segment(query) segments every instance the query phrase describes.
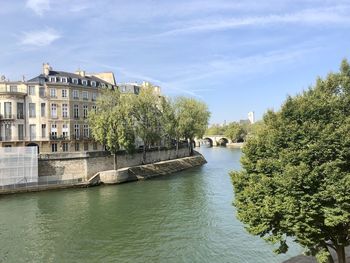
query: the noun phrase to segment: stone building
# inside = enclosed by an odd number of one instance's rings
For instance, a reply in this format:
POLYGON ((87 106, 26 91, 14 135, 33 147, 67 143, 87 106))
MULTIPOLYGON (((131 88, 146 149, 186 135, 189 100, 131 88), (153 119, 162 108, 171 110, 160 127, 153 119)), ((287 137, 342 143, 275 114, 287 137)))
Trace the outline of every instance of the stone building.
POLYGON ((12 82, 2 78, 0 82, 0 147, 31 146, 38 146, 40 153, 46 153, 84 151, 98 151, 103 150, 103 147, 92 140, 87 120, 88 111, 94 109, 96 100, 103 89, 116 89, 115 81, 113 73, 86 74, 85 71, 79 70, 74 73, 53 70, 49 64, 43 64, 43 70, 41 74, 34 78, 27 81, 12 82))

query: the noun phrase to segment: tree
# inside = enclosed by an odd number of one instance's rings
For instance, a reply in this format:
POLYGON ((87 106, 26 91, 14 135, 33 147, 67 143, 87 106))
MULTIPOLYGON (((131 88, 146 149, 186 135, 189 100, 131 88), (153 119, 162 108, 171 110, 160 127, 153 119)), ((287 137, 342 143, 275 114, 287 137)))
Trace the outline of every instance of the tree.
POLYGON ((227 128, 227 125, 223 126, 216 124, 212 125, 211 127, 207 128, 206 132, 204 133, 207 135, 220 135, 224 134, 227 128))
POLYGON ((129 114, 133 117, 137 136, 141 138, 144 144, 143 149, 143 163, 146 163, 146 152, 150 147, 153 144, 160 141, 161 137, 161 122, 162 114, 160 105, 161 101, 158 95, 154 92, 154 88, 151 84, 142 88, 139 95, 135 95, 131 97, 131 103, 132 107, 129 114))
POLYGON ((130 115, 128 114, 130 110, 130 104, 126 95, 121 95, 118 90, 104 90, 102 94, 98 99, 96 103, 96 111, 91 110, 88 115, 89 126, 90 126, 93 138, 98 142, 106 146, 107 150, 114 155, 114 169, 117 170, 117 152, 121 149, 125 149, 128 153, 134 150, 135 132, 133 126, 133 121, 130 115))
POLYGON ((273 243, 280 243, 276 253, 285 253, 288 249, 286 238, 291 237, 302 246, 306 248, 306 252, 317 257, 319 262, 334 262, 329 253, 332 249, 336 251, 338 262, 342 263, 346 262, 344 248, 350 244, 350 91, 350 74, 348 62, 343 60, 340 73, 331 73, 324 79, 319 78, 314 87, 294 97, 289 97, 278 112, 269 111, 264 115, 263 123, 248 140, 243 150, 243 155, 241 162, 243 167, 242 171, 231 173, 235 194, 234 204, 237 208, 238 218, 246 224, 248 232, 259 236, 273 243))
POLYGON ((182 136, 179 137, 185 138, 189 143, 189 151, 190 155, 193 155, 193 141, 196 136, 201 138, 204 134, 207 128, 210 115, 210 113, 206 104, 193 98, 180 97, 176 99, 175 106, 177 112, 176 114, 178 121, 177 123, 178 127, 178 134, 182 136))
POLYGON ((247 128, 242 125, 234 122, 229 124, 224 133, 224 135, 231 139, 232 141, 237 142, 244 142, 247 134, 247 128))

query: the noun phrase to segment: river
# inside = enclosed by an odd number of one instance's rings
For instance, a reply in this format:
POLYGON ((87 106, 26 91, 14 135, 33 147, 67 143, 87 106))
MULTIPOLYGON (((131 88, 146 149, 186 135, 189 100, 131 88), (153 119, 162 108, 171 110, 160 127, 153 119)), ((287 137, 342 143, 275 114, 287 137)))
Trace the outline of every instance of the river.
POLYGON ((0 196, 0 262, 128 262, 132 263, 143 262, 182 262, 219 263, 223 262, 252 263, 264 262, 269 263, 280 262, 300 253, 300 249, 293 244, 287 255, 275 255, 272 251, 272 247, 259 238, 248 234, 241 223, 235 217, 235 210, 232 205, 233 191, 228 172, 233 169, 239 169, 240 150, 224 148, 200 148, 199 151, 208 159, 208 164, 172 175, 160 177, 150 180, 114 186, 107 186, 84 189, 74 189, 46 192, 0 196))

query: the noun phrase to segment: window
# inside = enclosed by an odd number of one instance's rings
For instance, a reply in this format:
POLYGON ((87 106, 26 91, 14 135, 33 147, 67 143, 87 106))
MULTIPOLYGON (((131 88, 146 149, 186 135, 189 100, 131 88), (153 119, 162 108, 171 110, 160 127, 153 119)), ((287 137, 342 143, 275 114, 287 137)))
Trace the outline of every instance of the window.
POLYGON ((4 105, 4 118, 8 119, 11 118, 12 118, 12 103, 10 102, 5 102, 4 105))
POLYGON ((87 86, 88 82, 87 80, 82 80, 82 85, 87 86))
POLYGON ((42 124, 41 127, 41 136, 42 138, 46 138, 46 124, 42 124))
POLYGON ((62 104, 62 116, 63 118, 67 118, 68 116, 68 104, 62 104))
POLYGON ((11 124, 5 124, 5 141, 10 141, 12 137, 12 133, 11 124))
POLYGON ((45 107, 46 109, 46 104, 45 103, 41 103, 41 117, 45 117, 46 113, 45 107))
POLYGON ((35 95, 35 86, 28 86, 28 94, 31 95, 35 95))
POLYGON ((63 144, 62 142, 62 148, 63 152, 68 152, 68 143, 64 142, 63 144))
POLYGON ((17 92, 18 90, 16 85, 10 85, 10 92, 17 92))
POLYGON ((87 105, 83 105, 83 118, 87 118, 88 114, 88 106, 87 105))
POLYGON ((57 125, 55 124, 51 124, 51 126, 50 139, 56 139, 57 137, 57 125))
POLYGON ((55 88, 51 88, 50 91, 50 97, 55 98, 56 98, 56 89, 55 88))
POLYGON ((40 87, 39 90, 39 96, 41 97, 45 97, 45 88, 44 87, 40 87))
POLYGON ((97 106, 95 105, 93 105, 92 108, 96 114, 97 111, 97 106))
POLYGON ((97 98, 96 94, 97 93, 92 93, 92 101, 96 101, 96 96, 97 98))
POLYGON ((61 82, 63 83, 67 83, 67 77, 61 77, 61 82))
POLYGON ((22 103, 17 103, 17 119, 24 119, 24 104, 22 103))
POLYGON ((35 103, 29 103, 29 117, 31 118, 35 118, 36 116, 36 112, 35 105, 36 107, 35 103))
POLYGON ((73 78, 72 81, 73 84, 78 84, 78 79, 77 78, 73 78))
POLYGON ((30 127, 30 140, 35 140, 36 138, 36 126, 35 124, 31 124, 30 127))
POLYGON ((22 124, 18 124, 18 140, 24 140, 24 125, 22 124))
POLYGON ((62 129, 62 134, 64 138, 68 138, 68 134, 69 136, 68 131, 68 124, 63 124, 62 129))
POLYGON ((83 91, 82 94, 83 100, 88 100, 88 96, 89 98, 88 93, 87 91, 83 91))
POLYGON ((80 135, 80 125, 79 124, 75 124, 74 127, 74 131, 75 139, 79 139, 80 135))
POLYGON ((93 144, 93 150, 97 150, 97 143, 95 141, 93 144))
POLYGON ((88 124, 84 124, 83 127, 83 134, 84 138, 89 138, 89 125, 88 124))
POLYGON ((52 82, 56 82, 56 77, 49 77, 49 81, 52 82))
POLYGON ((57 104, 51 104, 51 117, 53 118, 57 118, 57 104))
POLYGON ((89 145, 86 141, 84 144, 84 151, 88 151, 89 147, 88 148, 89 145))
POLYGON ((96 87, 96 82, 95 81, 91 81, 91 85, 92 87, 96 87))
POLYGON ((77 90, 73 90, 73 99, 79 99, 79 91, 77 90))
POLYGON ((62 89, 62 98, 67 98, 67 90, 66 89, 62 89))
POLYGON ((79 105, 74 105, 73 108, 73 112, 74 118, 79 118, 79 105))
POLYGON ((57 152, 57 143, 52 143, 51 146, 51 152, 57 152))
POLYGON ((75 151, 79 151, 79 146, 80 146, 78 142, 76 142, 75 145, 75 151))

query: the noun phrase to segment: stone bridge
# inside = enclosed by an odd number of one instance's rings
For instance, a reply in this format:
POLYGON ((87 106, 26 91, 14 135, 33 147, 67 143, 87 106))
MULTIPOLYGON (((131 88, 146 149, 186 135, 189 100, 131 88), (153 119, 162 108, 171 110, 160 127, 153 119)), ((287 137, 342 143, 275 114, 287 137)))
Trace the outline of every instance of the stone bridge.
POLYGON ((233 141, 223 135, 204 135, 202 139, 195 138, 195 145, 196 147, 200 147, 202 145, 206 145, 211 147, 216 146, 225 146, 228 144, 233 144, 233 141))

